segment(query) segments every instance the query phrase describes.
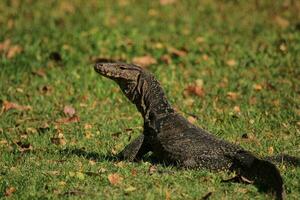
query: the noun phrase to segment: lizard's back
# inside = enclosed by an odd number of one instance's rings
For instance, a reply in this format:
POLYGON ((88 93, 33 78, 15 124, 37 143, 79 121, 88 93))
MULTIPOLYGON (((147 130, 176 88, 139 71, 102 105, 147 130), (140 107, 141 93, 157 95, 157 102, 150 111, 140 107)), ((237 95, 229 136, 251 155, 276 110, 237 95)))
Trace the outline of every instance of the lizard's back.
POLYGON ((213 170, 227 169, 231 166, 232 162, 230 158, 234 153, 243 149, 238 146, 217 138, 213 135, 191 124, 184 118, 178 114, 174 114, 160 121, 159 133, 155 139, 156 146, 153 149, 154 154, 163 160, 172 163, 176 162, 180 166, 192 168, 205 168, 213 170))

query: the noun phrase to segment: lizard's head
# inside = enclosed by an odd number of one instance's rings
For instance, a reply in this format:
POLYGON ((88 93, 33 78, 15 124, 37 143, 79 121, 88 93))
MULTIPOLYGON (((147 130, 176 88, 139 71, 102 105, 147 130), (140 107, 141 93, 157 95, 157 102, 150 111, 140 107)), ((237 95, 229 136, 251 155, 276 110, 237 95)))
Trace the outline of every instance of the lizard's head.
POLYGON ((139 67, 134 65, 123 63, 96 63, 94 67, 95 71, 104 76, 113 80, 118 83, 123 92, 130 100, 134 100, 135 93, 135 89, 138 83, 139 78, 142 72, 144 71, 139 67))

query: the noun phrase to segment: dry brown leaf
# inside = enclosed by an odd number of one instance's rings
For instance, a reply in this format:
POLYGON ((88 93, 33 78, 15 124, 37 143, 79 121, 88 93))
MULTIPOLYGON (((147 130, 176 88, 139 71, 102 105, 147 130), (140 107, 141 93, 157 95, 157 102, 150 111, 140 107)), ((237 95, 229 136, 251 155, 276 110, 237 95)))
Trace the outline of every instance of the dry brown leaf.
POLYGON ((125 166, 125 162, 121 161, 113 165, 117 166, 115 167, 123 168, 125 166))
POLYGON ((91 131, 86 131, 85 134, 85 138, 89 139, 93 137, 94 136, 91 131))
POLYGON ((8 39, 4 40, 4 41, 0 43, 0 52, 6 52, 9 48, 11 43, 10 39, 8 39))
POLYGON ((9 60, 10 59, 14 57, 18 54, 22 52, 22 47, 21 47, 18 45, 14 45, 10 47, 7 52, 6 56, 9 60))
POLYGON ((234 110, 235 113, 240 113, 241 111, 239 106, 234 106, 233 110, 234 110))
POLYGON ((202 57, 203 60, 205 61, 209 60, 209 56, 207 54, 203 54, 202 57))
POLYGON ((263 86, 259 84, 254 84, 253 87, 254 90, 259 91, 263 89, 263 86))
POLYGON ((62 146, 66 145, 66 140, 64 138, 54 137, 50 139, 52 143, 58 145, 62 145, 62 146))
POLYGON ((277 107, 280 106, 280 100, 278 99, 276 99, 272 101, 272 104, 277 107))
POLYGON ((185 87, 185 91, 186 91, 188 95, 195 95, 199 97, 204 97, 205 93, 204 89, 201 87, 195 85, 192 85, 188 86, 186 89, 185 87))
POLYGON ((69 13, 71 14, 75 12, 75 8, 73 4, 71 2, 73 1, 62 1, 60 5, 60 10, 64 12, 65 13, 69 13))
POLYGON ((163 5, 170 5, 175 3, 177 1, 175 0, 160 0, 160 4, 163 5))
POLYGON ((137 174, 137 170, 136 169, 132 169, 131 171, 131 175, 134 176, 138 175, 137 174))
POLYGON ((149 9, 148 11, 148 15, 154 17, 154 16, 158 16, 159 14, 159 12, 155 9, 149 9))
POLYGON ((182 57, 183 57, 187 55, 187 51, 185 50, 181 50, 171 47, 172 48, 168 48, 169 54, 170 52, 173 56, 182 57))
POLYGON ((171 57, 167 54, 164 55, 159 59, 166 64, 171 64, 172 62, 172 61, 171 57))
POLYGON ((135 57, 134 57, 132 61, 133 63, 142 67, 147 67, 149 66, 157 63, 156 59, 149 55, 145 55, 147 56, 135 57))
POLYGON ((73 117, 74 116, 76 112, 74 108, 72 106, 68 105, 67 104, 64 108, 64 114, 65 114, 70 117, 73 117))
POLYGON ((183 103, 185 104, 183 105, 192 106, 193 106, 195 101, 193 98, 186 98, 187 99, 184 99, 183 103))
POLYGON ((85 130, 93 128, 92 127, 92 125, 88 123, 86 123, 85 125, 84 123, 84 128, 85 130))
POLYGON ((273 155, 274 151, 274 148, 272 146, 268 148, 268 151, 269 155, 273 155))
POLYGON ((12 102, 7 101, 3 101, 3 105, 1 106, 4 108, 2 108, 4 112, 9 110, 11 109, 15 109, 21 111, 25 111, 30 110, 33 108, 30 106, 22 106, 12 102))
POLYGON ((111 174, 108 175, 108 179, 110 183, 110 184, 115 185, 120 184, 121 183, 123 179, 119 174, 115 173, 111 174))
POLYGON ((252 105, 254 105, 258 102, 257 101, 256 97, 251 97, 249 100, 249 104, 252 105))
POLYGON ((16 192, 16 188, 14 187, 9 187, 5 189, 5 196, 8 197, 12 195, 12 194, 16 192))
POLYGON ((67 118, 62 118, 57 120, 56 122, 60 124, 72 123, 76 123, 80 122, 80 120, 79 116, 75 115, 74 116, 67 118))
POLYGON ((94 165, 96 164, 96 161, 94 160, 89 160, 89 164, 93 166, 94 165))
POLYGON ((0 145, 3 144, 8 144, 7 140, 2 139, 1 141, 0 139, 0 145))
POLYGON ((165 200, 170 200, 171 199, 171 195, 169 191, 167 189, 165 192, 165 200))
POLYGON ((196 118, 192 116, 188 116, 187 119, 190 123, 195 124, 195 122, 198 120, 196 118))
POLYGON ((239 94, 235 92, 227 92, 227 98, 231 100, 235 100, 239 98, 239 94))
POLYGON ((154 174, 157 170, 157 167, 155 165, 151 165, 148 170, 148 171, 150 175, 154 174))
POLYGON ((286 19, 280 16, 275 16, 274 19, 275 23, 282 28, 287 28, 290 24, 290 22, 286 19))
POLYGON ((46 74, 45 70, 40 68, 40 69, 37 70, 32 72, 33 74, 41 77, 45 77, 46 75, 46 74))
POLYGON ((287 50, 287 45, 283 43, 279 45, 279 50, 283 52, 286 52, 287 50))
POLYGON ((234 59, 230 59, 226 61, 226 63, 228 66, 232 66, 231 67, 236 65, 237 63, 234 59))
POLYGON ((200 44, 205 42, 205 38, 200 36, 196 38, 196 42, 199 44, 200 44))

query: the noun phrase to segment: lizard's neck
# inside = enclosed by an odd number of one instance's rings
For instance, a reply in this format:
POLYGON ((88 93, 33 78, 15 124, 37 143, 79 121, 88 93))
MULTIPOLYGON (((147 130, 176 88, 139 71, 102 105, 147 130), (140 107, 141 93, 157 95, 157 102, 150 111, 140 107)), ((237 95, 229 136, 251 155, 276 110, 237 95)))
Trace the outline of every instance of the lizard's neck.
POLYGON ((162 88, 157 80, 151 77, 150 78, 144 79, 145 78, 140 78, 135 91, 137 93, 136 97, 133 101, 139 111, 142 115, 144 120, 144 124, 149 127, 155 129, 156 129, 157 120, 158 120, 165 117, 174 112, 173 108, 172 108, 167 99, 162 88))

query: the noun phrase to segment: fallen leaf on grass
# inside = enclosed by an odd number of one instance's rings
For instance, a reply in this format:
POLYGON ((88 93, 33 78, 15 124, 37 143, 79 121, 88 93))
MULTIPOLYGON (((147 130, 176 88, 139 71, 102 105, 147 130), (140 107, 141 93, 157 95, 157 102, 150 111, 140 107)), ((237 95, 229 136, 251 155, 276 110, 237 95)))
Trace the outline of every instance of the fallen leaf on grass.
POLYGON ((234 110, 235 113, 240 113, 241 111, 240 107, 238 106, 234 106, 233 110, 234 110))
POLYGON ((147 67, 149 66, 157 63, 156 59, 149 55, 145 55, 147 56, 135 57, 134 57, 132 61, 133 63, 142 67, 147 67))
POLYGON ((209 56, 206 54, 204 54, 203 53, 202 58, 204 61, 208 61, 209 60, 209 56))
POLYGON ((191 123, 194 124, 196 124, 194 123, 198 120, 196 118, 192 116, 188 116, 187 120, 191 123))
POLYGON ((6 58, 9 59, 13 58, 14 57, 18 54, 22 52, 22 47, 21 47, 18 45, 12 45, 10 39, 8 39, 4 40, 4 41, 0 43, 0 53, 3 52, 6 58))
POLYGON ((8 50, 10 46, 11 41, 9 40, 11 39, 8 39, 4 40, 4 41, 0 43, 0 52, 4 51, 2 52, 4 52, 8 50))
POLYGON ((84 129, 87 130, 92 128, 92 125, 88 123, 87 123, 85 124, 84 125, 84 129))
POLYGON ((62 1, 59 8, 61 12, 62 11, 63 13, 67 13, 71 14, 75 12, 75 8, 73 4, 71 2, 67 1, 62 1))
POLYGON ((2 109, 4 112, 9 110, 12 109, 18 110, 21 111, 25 111, 30 110, 33 108, 30 106, 22 106, 16 103, 11 102, 7 101, 3 101, 2 105, 2 109))
POLYGON ((0 139, 0 145, 3 144, 8 144, 7 140, 2 139, 1 141, 0 139))
POLYGON ((138 175, 137 174, 137 170, 136 169, 132 169, 131 171, 131 175, 134 176, 138 175))
POLYGON ((226 61, 226 64, 231 67, 236 65, 237 63, 234 59, 230 59, 226 61))
POLYGON ((5 189, 5 196, 8 197, 12 195, 12 194, 16 192, 16 188, 14 187, 9 187, 5 189))
POLYGON ((273 155, 274 151, 274 148, 272 146, 268 148, 268 151, 269 155, 273 155))
POLYGON ((174 56, 179 57, 183 57, 187 55, 187 50, 183 49, 181 50, 171 47, 172 48, 168 48, 168 51, 174 56))
POLYGON ((203 80, 200 79, 195 82, 195 83, 190 85, 185 88, 184 92, 184 96, 195 95, 199 97, 204 97, 205 93, 203 86, 203 80))
POLYGON ((115 185, 120 184, 121 183, 123 179, 119 174, 115 173, 111 174, 108 175, 108 179, 110 183, 110 184, 115 185))
POLYGON ((196 38, 196 42, 199 44, 200 44, 205 42, 205 38, 200 36, 196 38))
POLYGON ((80 118, 76 115, 73 116, 68 118, 62 118, 57 120, 56 122, 60 124, 75 123, 76 123, 80 122, 80 118))
POLYGON ((242 138, 243 140, 248 142, 252 142, 260 146, 261 145, 260 142, 254 134, 250 133, 244 133, 242 136, 242 138))
POLYGON ((274 22, 279 26, 282 28, 287 28, 290 24, 290 22, 286 19, 280 16, 275 16, 274 18, 274 22))
POLYGON ((159 59, 166 64, 171 64, 172 62, 172 61, 171 57, 167 54, 164 55, 159 59))
POLYGON ((57 137, 50 138, 51 142, 54 144, 58 145, 62 145, 62 146, 66 145, 66 141, 63 134, 61 133, 59 133, 57 137))
POLYGON ((22 52, 22 48, 18 45, 14 45, 10 47, 6 55, 7 58, 10 59, 14 57, 18 54, 22 52))
POLYGON ((89 139, 93 137, 94 136, 91 131, 86 131, 85 134, 85 138, 89 139))
POLYGON ((272 104, 277 107, 281 106, 280 105, 280 100, 278 99, 276 99, 272 101, 272 104))
POLYGON ((165 200, 170 200, 171 199, 171 195, 169 191, 167 189, 165 192, 165 200))
POLYGON ((64 112, 63 110, 64 114, 65 114, 70 117, 73 117, 74 116, 76 112, 74 108, 72 106, 68 105, 67 104, 64 108, 64 112))
POLYGON ((227 98, 231 100, 235 100, 239 98, 239 94, 235 92, 227 92, 227 98))
POLYGON ((93 165, 92 166, 96 164, 96 161, 94 160, 89 160, 89 165, 93 165))
POLYGON ((263 86, 259 84, 254 84, 253 87, 253 89, 257 91, 261 91, 263 88, 263 86))
POLYGON ((51 141, 53 144, 60 145, 64 146, 66 143, 65 139, 63 138, 51 138, 51 141))
POLYGON ((257 101, 256 97, 251 97, 249 100, 249 104, 252 105, 254 105, 258 102, 257 101))
POLYGON ((157 170, 157 167, 155 165, 151 165, 148 170, 148 171, 150 175, 154 174, 157 170))
POLYGON ((33 74, 41 77, 45 77, 46 75, 46 74, 45 70, 40 68, 40 69, 37 70, 32 72, 33 74))
POLYGON ((177 1, 175 0, 160 0, 160 4, 163 5, 170 5, 175 3, 177 1))

